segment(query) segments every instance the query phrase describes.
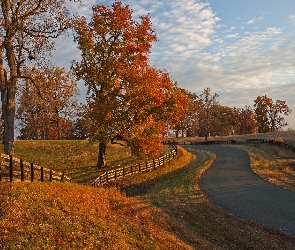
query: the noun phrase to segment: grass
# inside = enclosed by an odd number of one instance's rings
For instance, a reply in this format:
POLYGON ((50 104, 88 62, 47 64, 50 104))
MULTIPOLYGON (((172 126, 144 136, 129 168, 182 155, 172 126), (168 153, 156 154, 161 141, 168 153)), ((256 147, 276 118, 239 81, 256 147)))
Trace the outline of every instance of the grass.
POLYGON ((107 147, 107 161, 108 167, 100 169, 96 168, 98 146, 96 143, 92 144, 87 141, 67 140, 57 141, 59 140, 48 140, 44 141, 40 140, 19 140, 15 142, 15 156, 26 161, 54 170, 64 173, 73 179, 73 181, 80 183, 86 183, 88 184, 92 182, 102 173, 115 167, 130 165, 138 160, 132 155, 130 149, 121 146, 117 144, 112 144, 107 147))
POLYGON ((250 157, 251 167, 253 171, 263 178, 272 183, 276 185, 290 190, 295 191, 295 153, 287 149, 282 148, 274 145, 264 144, 248 144, 250 145, 237 146, 244 150, 248 153, 250 157))
MULTIPOLYGON (((145 182, 140 182, 136 176, 131 176, 127 179, 123 179, 115 185, 121 186, 129 196, 135 196, 158 209, 168 216, 171 227, 178 238, 185 242, 193 249, 293 249, 295 246, 295 238, 282 233, 278 230, 274 230, 249 221, 237 218, 214 205, 206 199, 198 186, 198 178, 212 162, 215 156, 209 152, 197 150, 190 150, 195 159, 184 167, 179 167, 176 162, 173 168, 171 164, 169 168, 157 170, 158 174, 154 173, 146 173, 143 178, 145 182)), ((187 159, 191 156, 184 150, 182 159, 187 159)))
MULTIPOLYGON (((116 182, 111 182, 108 186, 99 188, 73 183, 0 183, 0 249, 133 249, 295 249, 295 238, 279 231, 245 220, 237 218, 209 202, 198 187, 198 178, 210 165, 214 159, 214 155, 205 151, 193 150, 189 152, 179 147, 179 154, 172 162, 153 171, 129 176, 116 182)), ((265 150, 254 148, 262 156, 257 161, 263 160, 268 157, 265 150)), ((83 151, 76 150, 77 155, 83 155, 83 151)), ((68 171, 75 167, 69 166, 64 169, 68 171)), ((36 145, 36 152, 42 147, 36 145)), ((59 156, 55 153, 57 161, 59 156)))

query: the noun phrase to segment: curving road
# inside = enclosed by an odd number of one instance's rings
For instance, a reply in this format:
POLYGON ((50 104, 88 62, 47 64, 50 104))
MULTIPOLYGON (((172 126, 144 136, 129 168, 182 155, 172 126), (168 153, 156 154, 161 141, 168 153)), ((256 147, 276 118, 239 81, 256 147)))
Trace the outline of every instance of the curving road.
POLYGON ((199 185, 207 197, 214 203, 239 217, 250 219, 272 227, 277 228, 290 234, 295 235, 295 192, 289 191, 273 185, 256 175, 250 168, 250 163, 248 154, 240 149, 230 147, 210 146, 192 146, 189 147, 215 152, 216 156, 216 160, 212 165, 202 176, 199 181, 199 185))

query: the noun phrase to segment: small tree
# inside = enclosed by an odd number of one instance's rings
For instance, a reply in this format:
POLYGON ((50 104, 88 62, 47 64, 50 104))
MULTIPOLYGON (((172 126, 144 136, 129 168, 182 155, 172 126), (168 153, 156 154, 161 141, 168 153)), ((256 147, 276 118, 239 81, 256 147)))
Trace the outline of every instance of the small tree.
POLYGON ((214 129, 214 126, 216 117, 214 115, 215 111, 213 110, 220 104, 217 100, 218 95, 216 93, 212 95, 210 92, 210 88, 204 89, 204 90, 202 94, 198 96, 199 107, 198 114, 198 124, 200 129, 200 133, 205 136, 205 139, 207 142, 208 136, 214 129))
POLYGON ((280 115, 281 114, 287 116, 293 111, 287 106, 286 101, 276 100, 276 102, 272 104, 269 110, 270 129, 272 132, 279 130, 279 129, 288 125, 286 121, 285 123, 285 118, 280 115))
POLYGON ((252 110, 250 106, 246 106, 243 108, 235 108, 233 109, 235 114, 237 118, 237 123, 236 130, 238 134, 251 134, 256 132, 257 130, 257 123, 255 119, 255 115, 253 110, 252 110))
POLYGON ((25 79, 24 85, 20 96, 18 112, 17 113, 22 125, 22 135, 28 138, 59 139, 68 137, 67 133, 71 131, 71 121, 74 117, 78 107, 78 103, 76 97, 78 93, 77 84, 70 71, 67 71, 63 68, 55 67, 46 68, 42 71, 34 68, 26 71, 28 78, 25 79))
POLYGON ((186 97, 187 104, 183 115, 178 123, 173 127, 176 132, 176 137, 178 137, 180 133, 183 138, 185 133, 186 135, 187 136, 194 136, 199 129, 198 124, 198 119, 197 112, 198 114, 199 105, 197 97, 197 95, 193 93, 191 93, 183 89, 181 89, 181 90, 186 97))
POLYGON ((281 116, 281 114, 285 115, 289 115, 291 112, 285 101, 277 100, 276 103, 273 103, 273 100, 265 95, 263 96, 258 96, 254 101, 254 105, 255 117, 258 124, 258 132, 263 133, 271 131, 275 131, 287 125, 285 121, 284 117, 281 116))

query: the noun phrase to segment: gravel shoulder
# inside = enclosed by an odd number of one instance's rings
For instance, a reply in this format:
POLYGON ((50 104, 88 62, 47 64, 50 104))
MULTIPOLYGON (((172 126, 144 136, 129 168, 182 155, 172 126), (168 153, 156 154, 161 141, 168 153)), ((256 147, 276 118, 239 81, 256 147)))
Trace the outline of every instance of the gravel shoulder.
POLYGON ((208 198, 215 204, 240 217, 255 221, 271 227, 277 228, 290 234, 295 235, 295 192, 290 191, 271 184, 261 178, 251 170, 249 157, 246 152, 236 148, 220 146, 195 146, 191 145, 186 147, 188 147, 211 151, 216 154, 216 160, 212 165, 201 177, 199 181, 199 186, 208 198))

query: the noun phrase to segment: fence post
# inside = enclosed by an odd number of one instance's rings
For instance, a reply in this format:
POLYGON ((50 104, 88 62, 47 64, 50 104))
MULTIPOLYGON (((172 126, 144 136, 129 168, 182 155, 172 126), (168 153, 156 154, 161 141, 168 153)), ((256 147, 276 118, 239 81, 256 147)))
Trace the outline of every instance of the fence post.
POLYGON ((139 172, 141 172, 141 166, 139 162, 139 172))
POLYGON ((51 183, 53 178, 52 174, 52 170, 50 168, 50 176, 49 179, 51 183))
POLYGON ((115 181, 117 178, 117 170, 115 168, 115 181))
POLYGON ((22 159, 20 159, 20 165, 21 177, 21 181, 24 181, 24 168, 22 159))
POLYGON ((34 166, 32 162, 31 164, 31 182, 35 181, 34 180, 34 166))
POLYGON ((123 174, 122 172, 124 178, 125 175, 125 169, 123 165, 123 174))
POLYGON ((60 182, 63 182, 64 177, 64 173, 63 172, 60 180, 60 182))
POLYGON ((41 182, 44 182, 44 170, 42 166, 40 170, 41 174, 40 172, 41 176, 41 179, 40 177, 41 182))
POLYGON ((10 157, 10 164, 9 162, 10 168, 10 182, 14 181, 13 180, 13 158, 11 154, 10 157))

